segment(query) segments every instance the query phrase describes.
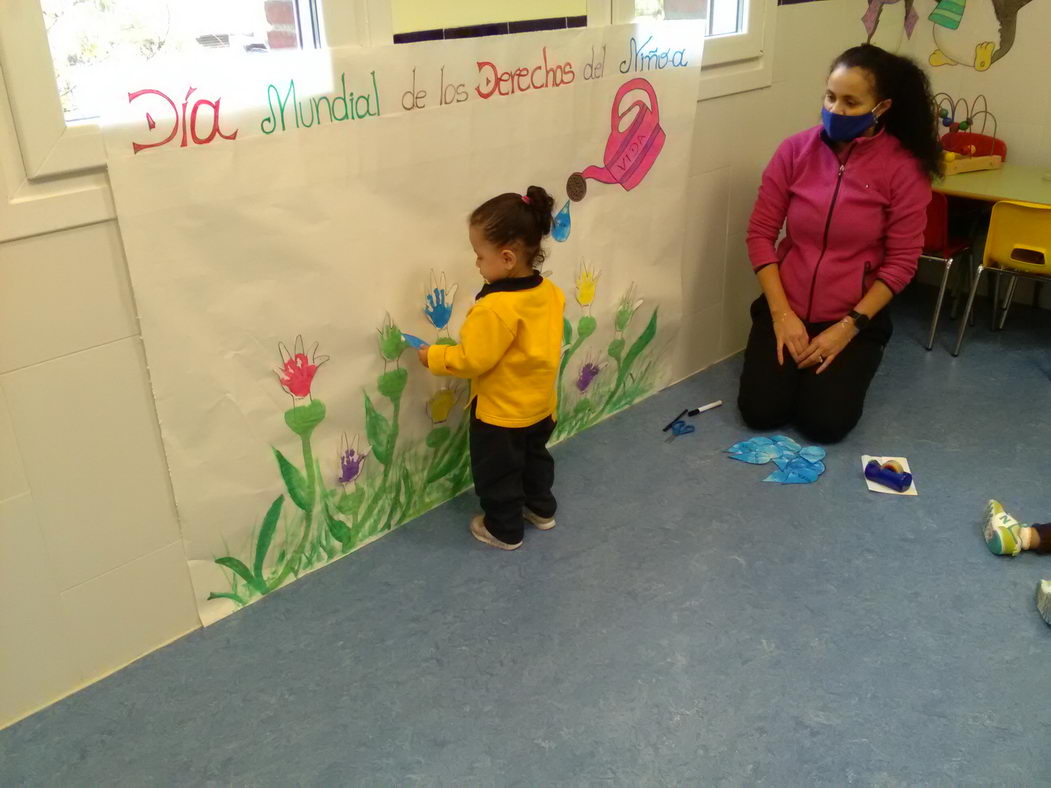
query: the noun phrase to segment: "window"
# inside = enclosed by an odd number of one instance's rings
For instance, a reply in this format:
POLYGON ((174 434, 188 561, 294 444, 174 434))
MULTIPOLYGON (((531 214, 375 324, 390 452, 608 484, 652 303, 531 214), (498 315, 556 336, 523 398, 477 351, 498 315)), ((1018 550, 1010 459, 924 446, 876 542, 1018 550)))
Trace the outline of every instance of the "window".
POLYGON ((706 36, 699 98, 706 99, 767 86, 772 83, 772 57, 768 56, 773 40, 776 0, 611 0, 613 4, 612 22, 617 23, 640 19, 672 20, 679 19, 706 19, 706 36))
POLYGON ((82 123, 99 117, 102 96, 115 71, 124 72, 157 56, 188 54, 200 49, 229 49, 253 55, 275 49, 310 47, 320 44, 314 3, 305 0, 160 0, 40 0, 63 113, 66 124, 82 123))
POLYGON ((635 0, 635 14, 637 18, 649 18, 659 20, 706 19, 706 37, 713 37, 738 34, 744 32, 746 4, 748 0, 635 0))

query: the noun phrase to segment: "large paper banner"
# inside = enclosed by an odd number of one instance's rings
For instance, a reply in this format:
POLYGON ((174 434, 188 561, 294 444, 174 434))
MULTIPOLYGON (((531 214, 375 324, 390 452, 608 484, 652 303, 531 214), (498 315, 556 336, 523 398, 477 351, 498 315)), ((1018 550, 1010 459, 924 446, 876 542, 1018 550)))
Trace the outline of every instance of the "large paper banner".
POLYGON ((667 358, 679 316, 684 205, 703 36, 701 23, 669 23, 520 35, 418 45, 260 56, 256 61, 201 60, 125 77, 128 88, 106 129, 109 168, 185 544, 202 620, 207 624, 385 533, 470 486, 464 382, 432 377, 407 350, 403 332, 434 342, 450 342, 481 283, 468 240, 466 218, 476 205, 499 193, 543 185, 556 199, 558 214, 543 270, 568 293, 557 437, 564 438, 645 397, 667 382, 667 358))

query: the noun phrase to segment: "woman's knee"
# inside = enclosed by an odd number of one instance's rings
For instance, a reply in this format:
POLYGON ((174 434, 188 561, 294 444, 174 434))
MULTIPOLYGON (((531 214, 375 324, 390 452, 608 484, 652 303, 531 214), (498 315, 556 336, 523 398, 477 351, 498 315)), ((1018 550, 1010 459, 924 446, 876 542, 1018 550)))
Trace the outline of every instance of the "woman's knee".
POLYGON ((815 410, 797 414, 795 425, 800 433, 808 440, 815 443, 827 445, 842 442, 857 424, 860 419, 861 413, 850 413, 830 410, 820 411, 815 410))
POLYGON ((738 398, 738 408, 743 420, 750 429, 757 430, 766 430, 775 429, 785 426, 791 419, 791 410, 786 404, 775 399, 756 396, 742 391, 738 398))

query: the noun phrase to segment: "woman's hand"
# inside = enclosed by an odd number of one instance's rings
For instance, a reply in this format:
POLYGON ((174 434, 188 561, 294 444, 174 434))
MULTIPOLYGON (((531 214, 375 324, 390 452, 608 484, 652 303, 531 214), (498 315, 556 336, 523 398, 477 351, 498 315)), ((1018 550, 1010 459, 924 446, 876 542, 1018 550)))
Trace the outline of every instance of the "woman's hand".
POLYGON ((830 327, 814 338, 797 361, 797 366, 802 370, 819 364, 815 374, 822 374, 833 361, 859 332, 850 319, 844 319, 830 327))
POLYGON ((424 345, 417 350, 419 362, 426 368, 429 368, 428 360, 428 356, 429 346, 424 345))
POLYGON ((795 313, 789 309, 772 314, 773 324, 775 333, 778 364, 783 366, 784 360, 783 348, 787 347, 793 359, 799 364, 800 359, 810 343, 810 339, 805 326, 795 313))

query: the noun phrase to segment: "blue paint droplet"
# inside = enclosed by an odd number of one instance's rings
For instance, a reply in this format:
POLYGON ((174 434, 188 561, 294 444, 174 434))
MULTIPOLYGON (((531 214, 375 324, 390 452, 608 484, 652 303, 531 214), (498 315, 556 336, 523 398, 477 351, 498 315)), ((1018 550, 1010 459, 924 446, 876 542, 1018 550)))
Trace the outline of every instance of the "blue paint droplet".
POLYGON ((561 210, 556 214, 552 231, 552 237, 559 242, 565 242, 569 237, 571 228, 570 209, 570 202, 567 200, 561 210))

